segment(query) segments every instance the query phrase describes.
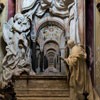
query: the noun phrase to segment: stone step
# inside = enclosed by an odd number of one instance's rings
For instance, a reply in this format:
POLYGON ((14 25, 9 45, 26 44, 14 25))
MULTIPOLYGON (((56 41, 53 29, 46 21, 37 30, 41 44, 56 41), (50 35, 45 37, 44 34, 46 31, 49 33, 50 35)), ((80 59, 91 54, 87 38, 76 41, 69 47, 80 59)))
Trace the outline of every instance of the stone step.
POLYGON ((15 80, 14 88, 16 93, 16 95, 18 100, 70 100, 68 99, 69 97, 69 89, 67 80, 66 76, 23 76, 19 77, 15 77, 14 81, 15 80))
POLYGON ((39 89, 43 88, 47 88, 54 89, 55 88, 56 89, 60 88, 58 89, 63 89, 68 88, 68 84, 66 76, 37 76, 31 77, 27 76, 29 77, 22 76, 24 77, 20 77, 19 79, 16 79, 14 87, 16 88, 14 89, 22 89, 37 88, 41 88, 39 89))
POLYGON ((64 90, 60 89, 30 89, 26 90, 24 89, 22 90, 16 90, 16 92, 17 96, 22 97, 20 96, 24 96, 28 97, 26 96, 33 97, 31 96, 36 97, 36 96, 39 97, 43 97, 47 96, 48 97, 53 97, 51 96, 56 97, 68 97, 69 95, 69 90, 67 89, 62 89, 64 90))
POLYGON ((71 100, 69 98, 63 97, 17 97, 17 100, 71 100))

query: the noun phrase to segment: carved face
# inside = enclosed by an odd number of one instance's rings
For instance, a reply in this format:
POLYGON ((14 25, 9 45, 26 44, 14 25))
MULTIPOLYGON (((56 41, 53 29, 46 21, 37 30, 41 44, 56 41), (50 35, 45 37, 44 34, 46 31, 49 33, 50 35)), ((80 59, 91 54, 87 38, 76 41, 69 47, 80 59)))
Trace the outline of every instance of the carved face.
POLYGON ((20 32, 18 33, 27 32, 30 28, 30 23, 28 19, 26 18, 21 14, 16 14, 14 18, 14 20, 13 27, 14 31, 20 32))
POLYGON ((74 41, 70 39, 69 41, 68 39, 67 45, 70 49, 75 45, 74 41))

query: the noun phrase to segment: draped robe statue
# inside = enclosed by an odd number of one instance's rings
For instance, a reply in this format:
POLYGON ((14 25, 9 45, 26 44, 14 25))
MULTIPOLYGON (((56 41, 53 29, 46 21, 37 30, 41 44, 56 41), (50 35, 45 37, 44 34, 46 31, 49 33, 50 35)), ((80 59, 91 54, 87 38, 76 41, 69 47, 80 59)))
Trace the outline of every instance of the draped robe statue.
POLYGON ((84 100, 84 96, 83 95, 84 93, 88 93, 88 97, 87 95, 88 100, 100 100, 100 99, 94 88, 93 88, 90 76, 90 74, 87 67, 86 62, 86 58, 87 56, 85 51, 82 46, 78 45, 75 45, 73 40, 68 40, 68 44, 67 42, 69 48, 71 48, 71 52, 68 58, 63 59, 62 57, 62 59, 69 65, 70 77, 70 94, 71 100, 84 100))
POLYGON ((49 9, 49 13, 53 15, 58 16, 62 18, 66 17, 68 14, 67 8, 66 3, 67 5, 67 0, 24 0, 23 2, 22 9, 22 13, 26 15, 26 16, 32 16, 30 17, 31 19, 33 14, 34 15, 35 14, 40 17, 44 15, 47 10, 49 9), (25 11, 29 11, 30 12, 25 12, 25 11))

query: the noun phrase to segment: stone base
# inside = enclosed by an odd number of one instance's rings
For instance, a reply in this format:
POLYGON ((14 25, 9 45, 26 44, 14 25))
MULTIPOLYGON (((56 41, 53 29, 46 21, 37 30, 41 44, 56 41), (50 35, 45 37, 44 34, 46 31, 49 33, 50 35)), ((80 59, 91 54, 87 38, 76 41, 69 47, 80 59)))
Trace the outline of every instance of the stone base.
POLYGON ((16 76, 15 80, 15 84, 14 87, 16 94, 18 100, 69 100, 69 88, 67 80, 67 77, 65 76, 22 76, 18 78, 16 76))

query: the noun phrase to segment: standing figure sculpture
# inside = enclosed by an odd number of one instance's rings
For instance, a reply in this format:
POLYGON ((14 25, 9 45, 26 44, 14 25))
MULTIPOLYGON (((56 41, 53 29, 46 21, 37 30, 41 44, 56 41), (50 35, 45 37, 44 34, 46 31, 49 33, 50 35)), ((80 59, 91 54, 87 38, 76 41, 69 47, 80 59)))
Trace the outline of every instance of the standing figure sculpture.
MULTIPOLYGON (((25 71, 26 72, 30 74, 32 68, 31 67, 30 50, 29 39, 28 39, 30 31, 30 23, 29 19, 28 19, 23 15, 19 13, 15 15, 13 19, 12 17, 8 22, 9 23, 5 23, 3 27, 3 36, 4 40, 6 43, 7 44, 6 49, 7 52, 2 62, 3 68, 3 79, 5 82, 9 82, 9 79, 10 81, 13 75, 17 75, 17 76, 21 74, 21 73, 25 71)), ((33 74, 32 72, 31 74, 33 74)))
POLYGON ((86 59, 87 55, 84 49, 81 45, 76 45, 73 40, 68 40, 67 44, 68 46, 71 50, 71 52, 68 58, 60 58, 62 59, 69 65, 70 77, 70 83, 69 81, 70 87, 70 94, 71 100, 85 100, 84 94, 87 93, 88 93, 87 99, 90 100, 100 100, 100 99, 96 92, 95 93, 95 89, 93 88, 89 72, 86 65, 86 59))

